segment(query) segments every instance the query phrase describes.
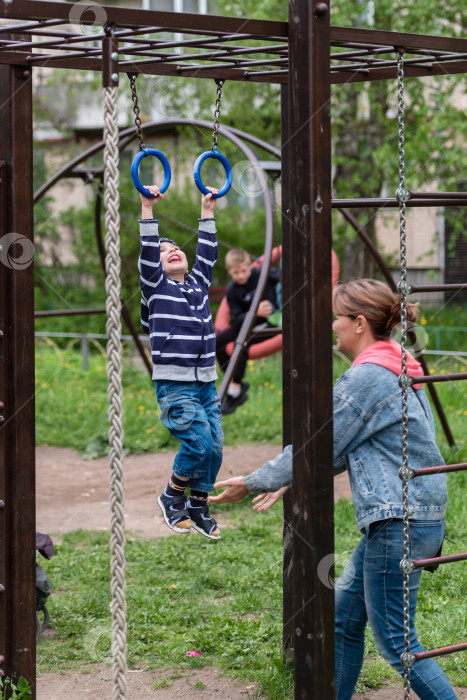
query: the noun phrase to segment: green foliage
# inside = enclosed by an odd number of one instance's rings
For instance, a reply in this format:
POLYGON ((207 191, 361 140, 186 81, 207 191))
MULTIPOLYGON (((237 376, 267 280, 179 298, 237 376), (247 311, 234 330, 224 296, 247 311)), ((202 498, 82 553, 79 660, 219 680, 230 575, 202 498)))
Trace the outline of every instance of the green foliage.
POLYGON ((8 677, 4 679, 0 677, 0 684, 1 700, 30 700, 32 697, 32 686, 27 682, 25 678, 21 676, 18 681, 17 684, 8 677))

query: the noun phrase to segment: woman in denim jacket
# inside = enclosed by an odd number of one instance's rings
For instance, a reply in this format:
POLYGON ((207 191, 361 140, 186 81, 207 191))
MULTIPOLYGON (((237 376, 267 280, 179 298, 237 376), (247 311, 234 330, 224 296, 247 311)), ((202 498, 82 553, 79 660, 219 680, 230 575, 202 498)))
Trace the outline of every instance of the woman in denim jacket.
MULTIPOLYGON (((402 489, 398 473, 401 463, 402 405, 398 377, 401 372, 401 350, 398 344, 390 340, 390 333, 400 320, 400 299, 383 283, 367 279, 336 286, 333 295, 334 329, 338 349, 354 357, 353 364, 336 383, 334 390, 334 473, 348 470, 357 522, 363 536, 336 583, 336 678, 337 700, 351 700, 363 662, 365 625, 369 622, 378 650, 399 673, 404 673, 399 657, 404 650, 402 603, 403 578, 399 566, 403 551, 402 528, 402 489)), ((443 539, 447 496, 446 477, 443 473, 409 481, 411 559, 424 559, 436 556, 443 539)), ((210 497, 212 502, 233 502, 250 492, 261 494, 254 499, 256 510, 265 510, 275 503, 292 483, 292 446, 287 446, 283 453, 246 477, 237 477, 214 484, 228 489, 217 497, 210 497)), ((409 431, 409 467, 414 468, 442 465, 444 461, 436 444, 433 419, 429 403, 421 385, 415 384, 408 394, 409 431)), ((411 667, 411 685, 421 700, 455 700, 456 696, 447 678, 434 659, 423 659, 411 667)), ((410 573, 410 646, 412 653, 423 650, 416 633, 414 620, 421 570, 410 573)), ((420 364, 409 354, 407 371, 412 377, 423 374, 420 364)), ((417 307, 408 304, 408 321, 416 321, 417 307)))

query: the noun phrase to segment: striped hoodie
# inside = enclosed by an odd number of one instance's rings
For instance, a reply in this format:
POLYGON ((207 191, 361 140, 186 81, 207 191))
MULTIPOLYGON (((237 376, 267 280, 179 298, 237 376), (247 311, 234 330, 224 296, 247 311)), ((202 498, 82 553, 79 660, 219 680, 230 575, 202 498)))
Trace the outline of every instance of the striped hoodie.
POLYGON ((140 275, 141 303, 141 322, 143 331, 150 336, 154 380, 197 381, 210 382, 217 378, 215 363, 215 349, 216 341, 208 298, 208 291, 212 279, 213 267, 217 259, 217 247, 215 219, 199 219, 198 241, 195 264, 183 283, 172 280, 167 276, 160 262, 160 245, 157 219, 139 220, 140 230, 141 252, 138 264, 140 275))

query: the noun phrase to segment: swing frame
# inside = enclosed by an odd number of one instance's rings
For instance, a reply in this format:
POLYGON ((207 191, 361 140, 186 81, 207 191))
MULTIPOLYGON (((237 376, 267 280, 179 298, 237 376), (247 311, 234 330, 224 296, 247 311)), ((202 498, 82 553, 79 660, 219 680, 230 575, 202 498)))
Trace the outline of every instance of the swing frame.
MULTIPOLYGON (((115 51, 104 56, 100 49, 87 47, 88 36, 66 36, 63 30, 77 4, 36 0, 13 0, 1 4, 0 17, 11 21, 10 27, 0 26, 0 145, 0 236, 17 231, 17 243, 25 249, 33 245, 32 72, 34 65, 102 72, 104 87, 117 86, 119 71, 127 71, 126 53, 119 63, 119 40, 133 40, 132 69, 145 74, 277 83, 281 85, 283 234, 283 282, 284 444, 294 443, 294 489, 285 499, 284 536, 284 644, 287 658, 293 653, 296 698, 334 698, 334 593, 332 587, 318 578, 318 565, 333 554, 333 472, 321 466, 332 464, 331 206, 330 86, 336 83, 397 79, 394 47, 402 48, 410 56, 405 65, 406 78, 467 73, 467 40, 463 39, 330 26, 329 2, 318 0, 295 0, 289 3, 289 22, 172 13, 101 6, 107 20, 100 39, 112 27, 115 51), (158 31, 181 33, 190 38, 164 44, 176 51, 166 56, 151 36, 158 31), (200 54, 180 54, 176 49, 188 46, 199 48, 200 54), (250 46, 257 40, 268 42, 269 49, 250 46), (335 63, 342 49, 346 48, 344 64, 335 63), (303 334, 307 337, 308 353, 303 353, 303 334), (390 57, 374 61, 374 55, 390 57)), ((33 265, 17 269, 4 260, 0 267, 0 471, 0 673, 13 679, 35 677, 35 603, 34 599, 35 511, 34 364, 33 265)), ((92 7, 79 15, 79 26, 95 25, 96 17, 92 7)), ((366 200, 353 200, 362 207, 366 200)))

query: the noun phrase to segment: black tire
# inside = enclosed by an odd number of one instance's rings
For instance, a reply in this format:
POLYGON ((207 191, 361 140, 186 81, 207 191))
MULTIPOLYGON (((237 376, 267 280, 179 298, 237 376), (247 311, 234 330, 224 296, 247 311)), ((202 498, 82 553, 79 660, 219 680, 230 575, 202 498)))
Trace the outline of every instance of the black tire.
POLYGON ((36 609, 36 642, 39 638, 41 633, 47 628, 49 623, 50 617, 48 610, 45 604, 40 606, 40 607, 36 609), (39 613, 43 613, 43 620, 40 619, 39 613))

